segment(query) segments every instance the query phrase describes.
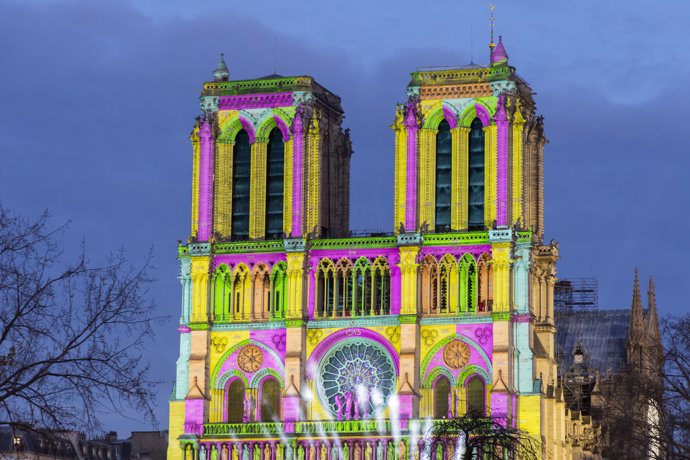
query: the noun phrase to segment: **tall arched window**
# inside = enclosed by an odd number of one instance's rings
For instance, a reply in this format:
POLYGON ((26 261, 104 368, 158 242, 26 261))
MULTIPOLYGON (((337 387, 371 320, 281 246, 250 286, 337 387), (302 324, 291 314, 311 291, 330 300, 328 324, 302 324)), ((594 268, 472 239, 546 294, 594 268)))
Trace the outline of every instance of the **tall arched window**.
POLYGON ((272 422, 280 419, 280 399, 281 395, 279 383, 274 378, 270 378, 265 381, 261 387, 261 396, 260 417, 262 422, 272 422))
POLYGON ((439 125, 436 140, 436 179, 435 202, 435 231, 438 232, 450 230, 451 202, 451 176, 452 154, 452 140, 449 123, 443 119, 439 125))
POLYGON ((335 277, 336 285, 335 290, 336 296, 336 316, 352 316, 352 287, 351 283, 352 279, 352 263, 349 259, 343 258, 337 262, 335 269, 335 277))
POLYGON ((467 382, 467 414, 471 416, 485 416, 485 387, 484 383, 480 377, 475 375, 467 382))
POLYGON ((485 311, 492 311, 493 303, 493 273, 488 254, 481 255, 481 257, 477 265, 478 273, 478 311, 482 312, 485 311))
POLYGON ((390 272, 388 263, 386 259, 382 257, 378 257, 374 262, 372 266, 372 280, 373 314, 378 315, 386 315, 390 314, 390 272))
POLYGON ((232 275, 226 265, 222 264, 218 268, 215 273, 214 307, 214 321, 223 321, 229 319, 232 312, 230 308, 233 290, 232 281, 232 275))
POLYGON ((234 240, 243 240, 249 238, 249 213, 250 191, 250 154, 251 148, 248 135, 245 130, 240 130, 235 139, 233 154, 232 187, 232 215, 231 238, 234 240))
POLYGON ((234 281, 232 305, 233 305, 233 317, 237 320, 246 320, 250 319, 251 295, 250 287, 251 285, 251 280, 249 271, 245 265, 240 265, 235 269, 234 276, 234 281))
POLYGON ((286 266, 285 262, 280 262, 274 266, 271 276, 271 293, 269 310, 271 319, 283 319, 285 316, 285 312, 287 289, 287 285, 286 266))
POLYGON ((472 312, 476 310, 477 276, 476 264, 474 258, 469 254, 465 254, 462 258, 459 264, 460 278, 460 311, 465 312, 472 312))
POLYGON ((333 304, 335 285, 335 270, 332 262, 330 259, 324 258, 319 263, 316 274, 317 290, 317 298, 315 316, 318 317, 328 317, 332 316, 334 312, 333 304))
POLYGON ((434 411, 433 414, 435 419, 447 418, 449 413, 450 382, 445 376, 441 376, 436 381, 434 385, 433 394, 434 411))
POLYGON ((254 268, 253 279, 253 299, 252 312, 253 319, 268 319, 269 315, 270 280, 268 268, 263 264, 259 264, 254 268))
POLYGON ((283 233, 283 211, 284 189, 284 147, 282 134, 279 129, 274 128, 269 135, 267 162, 266 201, 266 214, 265 218, 266 226, 266 238, 280 238, 283 233))
POLYGON ((484 190, 485 180, 484 176, 485 154, 485 149, 483 123, 476 117, 471 124, 469 136, 469 174, 468 201, 469 205, 468 212, 468 225, 470 229, 479 229, 484 228, 484 190))
POLYGON ((230 384, 227 391, 227 423, 243 423, 245 391, 244 383, 241 380, 237 379, 230 384))
POLYGON ((353 310, 355 315, 364 315, 369 313, 371 302, 371 276, 372 272, 371 265, 368 259, 364 258, 359 258, 354 265, 354 275, 353 310))
POLYGON ((421 282, 420 285, 420 291, 422 312, 428 314, 436 314, 438 310, 439 274, 439 268, 436 260, 432 255, 427 255, 423 260, 420 271, 421 282))

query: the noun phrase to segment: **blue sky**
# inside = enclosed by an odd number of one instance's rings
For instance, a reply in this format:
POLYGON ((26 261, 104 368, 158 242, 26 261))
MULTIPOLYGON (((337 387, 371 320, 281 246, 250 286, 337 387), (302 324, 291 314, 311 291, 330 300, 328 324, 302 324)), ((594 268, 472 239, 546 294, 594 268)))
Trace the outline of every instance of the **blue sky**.
MULTIPOLYGON (((71 221, 65 257, 75 252, 83 237, 93 261, 122 246, 136 264, 153 245, 158 282, 152 289, 160 312, 172 316, 147 352, 160 381, 160 426, 167 425, 167 403, 177 355, 176 320, 180 312, 175 245, 189 234, 191 150, 187 137, 198 111, 198 96, 202 82, 210 78, 221 51, 226 54, 232 78, 251 78, 271 74, 309 74, 342 98, 353 141, 351 227, 390 230, 392 221, 393 137, 390 129, 395 103, 403 100, 410 72, 417 67, 469 64, 473 41, 475 63, 488 62, 488 1, 382 2, 264 1, 260 2, 159 0, 119 1, 8 0, 0 4, 0 201, 29 216, 49 208, 56 223, 71 221)), ((561 2, 534 0, 496 2, 496 33, 503 35, 511 63, 530 84, 546 126, 546 238, 561 242, 560 277, 595 276, 600 282, 600 307, 629 307, 633 269, 640 266, 642 279, 654 274, 662 314, 689 313, 684 286, 690 276, 690 250, 683 240, 690 227, 688 173, 690 169, 689 41, 690 5, 685 1, 597 1, 561 2)), ((148 429, 148 425, 107 416, 104 421, 121 432, 148 429)))

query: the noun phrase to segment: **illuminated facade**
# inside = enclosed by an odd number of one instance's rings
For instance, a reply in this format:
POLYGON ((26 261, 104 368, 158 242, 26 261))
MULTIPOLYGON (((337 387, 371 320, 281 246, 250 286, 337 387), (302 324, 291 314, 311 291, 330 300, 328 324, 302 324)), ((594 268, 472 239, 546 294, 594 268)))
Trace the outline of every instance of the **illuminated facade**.
POLYGON ((204 84, 201 99, 202 115, 193 128, 192 238, 179 248, 182 307, 176 386, 170 402, 170 446, 167 458, 255 460, 345 458, 355 460, 419 458, 420 447, 448 456, 454 445, 425 447, 420 433, 435 420, 475 413, 489 414, 542 440, 546 458, 566 458, 564 404, 544 389, 557 378, 554 344, 553 292, 558 245, 543 245, 543 126, 528 86, 515 72, 500 40, 492 49, 490 66, 413 72, 405 103, 397 107, 392 127, 395 133, 394 229, 390 236, 350 237, 348 225, 350 144, 339 99, 310 77, 271 77, 233 82, 222 59, 212 81, 204 84))

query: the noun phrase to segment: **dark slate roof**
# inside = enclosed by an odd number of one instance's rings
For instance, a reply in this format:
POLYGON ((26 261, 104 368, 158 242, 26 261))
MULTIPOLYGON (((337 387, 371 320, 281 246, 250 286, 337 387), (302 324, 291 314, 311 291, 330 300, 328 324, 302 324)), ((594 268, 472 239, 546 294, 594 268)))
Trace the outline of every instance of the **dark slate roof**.
POLYGON ((626 365, 626 345, 630 319, 630 310, 595 310, 591 311, 564 313, 556 313, 555 322, 557 330, 556 335, 556 348, 559 370, 561 374, 571 370, 573 353, 577 344, 581 345, 586 357, 585 365, 589 368, 598 370, 604 376, 609 369, 613 372, 620 372, 626 365))

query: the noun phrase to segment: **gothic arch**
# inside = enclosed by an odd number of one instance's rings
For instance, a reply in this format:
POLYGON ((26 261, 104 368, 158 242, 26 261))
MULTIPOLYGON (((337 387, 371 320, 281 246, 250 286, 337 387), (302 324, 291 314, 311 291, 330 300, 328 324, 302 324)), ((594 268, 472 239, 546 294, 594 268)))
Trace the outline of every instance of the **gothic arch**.
POLYGON ((457 381, 449 369, 445 367, 441 366, 437 366, 431 370, 423 380, 423 388, 427 389, 431 389, 436 380, 441 376, 445 376, 450 381, 451 387, 455 387, 457 385, 457 381))
POLYGON ((438 351, 445 346, 445 345, 453 340, 458 339, 466 343, 481 356, 487 369, 491 372, 492 367, 491 362, 486 353, 478 343, 469 337, 459 334, 453 334, 438 341, 427 353, 420 366, 420 371, 422 378, 427 372, 427 370, 431 361, 438 351))
POLYGON ((229 370, 220 375, 220 372, 223 366, 230 357, 241 348, 247 345, 254 345, 262 349, 264 353, 269 354, 279 366, 278 373, 284 373, 284 365, 282 359, 275 350, 262 342, 252 339, 246 339, 230 347, 223 354, 218 360, 211 374, 211 383, 214 388, 220 388, 217 383, 220 379, 225 379, 227 381, 226 375, 229 374, 238 373, 238 375, 243 376, 245 382, 248 387, 248 382, 246 378, 243 374, 236 370, 229 370))
POLYGON ((268 111, 266 115, 259 121, 256 131, 256 137, 259 139, 263 139, 267 140, 272 129, 276 128, 281 132, 284 142, 290 141, 289 123, 283 119, 284 115, 278 114, 274 108, 272 111, 268 111))
POLYGON ((475 100, 473 104, 468 104, 458 118, 458 125, 467 128, 469 128, 473 120, 477 118, 481 121, 484 127, 491 125, 491 113, 490 109, 486 104, 479 100, 475 100))
POLYGON ((442 103, 441 105, 431 110, 424 118, 423 128, 437 130, 442 120, 446 120, 452 130, 458 126, 458 115, 455 108, 447 104, 442 103))
POLYGON ((219 138, 219 142, 234 143, 236 137, 240 130, 244 129, 248 133, 250 144, 256 143, 256 132, 251 122, 247 118, 240 114, 236 116, 231 118, 222 128, 221 134, 219 138))

